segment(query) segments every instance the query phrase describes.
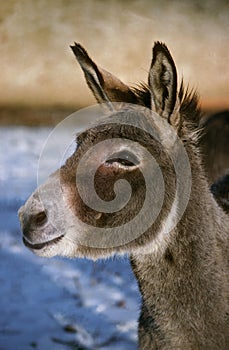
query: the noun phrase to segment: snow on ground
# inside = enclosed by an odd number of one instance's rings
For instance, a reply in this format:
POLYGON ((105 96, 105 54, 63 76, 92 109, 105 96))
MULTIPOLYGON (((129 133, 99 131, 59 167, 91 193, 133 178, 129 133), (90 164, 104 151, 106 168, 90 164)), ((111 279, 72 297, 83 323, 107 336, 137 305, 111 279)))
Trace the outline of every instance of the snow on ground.
POLYGON ((46 259, 37 257, 27 250, 22 243, 17 213, 19 207, 36 187, 37 162, 42 146, 50 131, 49 128, 6 127, 0 129, 0 286, 0 350, 27 350, 31 349, 48 350, 106 349, 117 350, 133 350, 137 348, 137 321, 139 310, 140 298, 136 283, 127 258, 117 258, 104 261, 93 262, 85 259, 68 260, 61 258, 46 259))

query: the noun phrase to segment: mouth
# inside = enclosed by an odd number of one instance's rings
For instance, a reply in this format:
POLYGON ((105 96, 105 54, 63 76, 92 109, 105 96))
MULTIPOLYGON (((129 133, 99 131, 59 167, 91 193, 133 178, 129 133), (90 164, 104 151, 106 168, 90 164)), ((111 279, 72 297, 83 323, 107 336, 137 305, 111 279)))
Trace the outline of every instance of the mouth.
POLYGON ((24 245, 30 249, 35 250, 40 250, 46 247, 52 246, 53 245, 59 242, 64 236, 65 235, 62 235, 52 240, 46 242, 35 244, 30 243, 25 237, 23 237, 23 241, 24 245))

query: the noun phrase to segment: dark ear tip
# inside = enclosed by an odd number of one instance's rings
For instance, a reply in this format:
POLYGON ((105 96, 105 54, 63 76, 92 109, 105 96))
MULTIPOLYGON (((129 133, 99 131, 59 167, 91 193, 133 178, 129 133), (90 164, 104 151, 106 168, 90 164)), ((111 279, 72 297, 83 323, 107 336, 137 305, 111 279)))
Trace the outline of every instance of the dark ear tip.
POLYGON ((70 47, 73 51, 74 53, 81 52, 86 52, 86 51, 81 44, 74 42, 74 45, 70 45, 70 47))
POLYGON ((96 65, 89 56, 87 52, 81 44, 74 42, 74 45, 70 45, 70 47, 72 50, 77 60, 81 66, 83 70, 88 69, 88 67, 92 67, 93 69, 96 73, 100 80, 102 80, 102 77, 96 65))
POLYGON ((156 41, 155 43, 154 41, 154 48, 155 46, 162 47, 166 47, 166 44, 165 43, 160 41, 156 41))
POLYGON ((76 57, 78 61, 82 60, 86 60, 90 58, 89 57, 86 50, 85 50, 81 44, 75 42, 74 45, 70 45, 70 47, 76 57))
POLYGON ((167 54, 171 55, 170 54, 170 53, 168 49, 168 48, 165 43, 158 41, 154 43, 153 52, 154 57, 157 53, 161 52, 167 54))

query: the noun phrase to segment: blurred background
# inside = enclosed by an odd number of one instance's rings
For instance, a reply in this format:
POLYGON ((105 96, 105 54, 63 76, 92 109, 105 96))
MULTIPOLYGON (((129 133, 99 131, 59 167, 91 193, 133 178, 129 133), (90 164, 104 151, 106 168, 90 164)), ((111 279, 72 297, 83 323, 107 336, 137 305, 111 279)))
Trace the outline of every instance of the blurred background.
MULTIPOLYGON (((175 60, 180 78, 184 75, 184 81, 199 91, 202 108, 206 115, 229 108, 228 96, 229 80, 228 62, 229 58, 229 2, 221 0, 184 1, 154 0, 106 0, 69 1, 59 0, 18 0, 0 1, 1 78, 0 83, 0 307, 0 350, 26 350, 33 349, 72 350, 87 349, 132 350, 137 349, 137 323, 140 301, 138 289, 127 258, 95 262, 79 259, 75 261, 57 258, 49 260, 35 257, 23 246, 17 214, 18 209, 37 186, 38 160, 47 138, 55 125, 76 110, 95 102, 85 83, 83 74, 69 47, 75 41, 82 44, 96 63, 114 74, 128 84, 134 85, 141 81, 146 82, 151 59, 153 41, 162 41, 167 44, 175 60)), ((57 155, 54 148, 46 162, 50 164, 57 155)), ((72 130, 73 139, 77 130, 72 130)))
POLYGON ((229 71, 227 67, 229 56, 228 40, 229 28, 229 2, 224 0, 182 1, 155 0, 131 1, 108 0, 66 1, 62 0, 18 1, 10 0, 0 2, 1 21, 0 26, 1 58, 0 105, 0 121, 5 123, 23 124, 49 123, 53 124, 71 111, 94 102, 84 82, 83 76, 69 47, 75 41, 81 43, 98 64, 118 76, 127 83, 135 84, 139 81, 147 81, 147 73, 150 65, 153 42, 158 40, 166 43, 171 51, 176 63, 180 77, 184 76, 186 82, 199 90, 203 110, 212 111, 228 108, 229 71))

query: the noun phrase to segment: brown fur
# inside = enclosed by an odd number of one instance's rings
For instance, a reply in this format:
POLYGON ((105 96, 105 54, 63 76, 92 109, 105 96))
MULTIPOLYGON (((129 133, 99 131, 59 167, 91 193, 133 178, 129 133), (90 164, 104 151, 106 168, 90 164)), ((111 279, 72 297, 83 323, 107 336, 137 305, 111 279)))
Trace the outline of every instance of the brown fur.
MULTIPOLYGON (((192 175, 192 187, 187 207, 177 226, 166 234, 164 226, 175 198, 176 178, 172 161, 158 141, 142 130, 142 121, 145 120, 149 127, 155 128, 151 114, 143 109, 139 111, 132 107, 110 112, 109 121, 118 116, 133 116, 138 120, 139 126, 135 127, 103 123, 97 124, 79 136, 78 140, 79 144, 75 152, 61 169, 50 178, 41 188, 48 192, 52 186, 57 191, 56 183, 60 177, 62 195, 57 201, 52 196, 42 207, 37 198, 37 193, 33 194, 19 213, 23 231, 25 244, 37 254, 43 256, 62 255, 76 257, 84 256, 94 259, 109 256, 116 253, 129 253, 133 270, 136 276, 142 296, 142 309, 139 321, 139 349, 144 350, 179 350, 225 350, 229 348, 228 329, 228 244, 229 218, 218 205, 210 192, 201 162, 197 137, 195 132, 200 116, 196 94, 184 92, 183 83, 178 92, 175 64, 166 46, 160 43, 156 43, 153 50, 153 59, 149 74, 149 87, 142 93, 137 90, 131 90, 109 74, 109 84, 104 84, 106 72, 99 69, 80 45, 76 44, 73 50, 83 69, 89 86, 100 103, 104 101, 112 111, 112 101, 116 99, 111 81, 115 83, 122 101, 126 101, 125 93, 130 97, 131 102, 144 105, 146 103, 176 130, 188 154, 192 175), (127 206, 114 214, 100 213, 89 208, 83 203, 75 186, 75 172, 80 160, 88 149, 103 140, 117 137, 131 140, 141 144, 154 155, 163 173, 165 185, 165 195, 162 208, 156 220, 147 231, 133 240, 113 248, 90 247, 73 240, 66 227, 71 220, 70 210, 79 220, 74 225, 75 239, 81 233, 93 240, 93 230, 81 232, 81 220, 95 227, 116 227, 135 217, 144 202, 145 190, 145 183, 140 170, 140 166, 147 171, 148 166, 135 150, 134 146, 127 150, 137 157, 138 162, 132 165, 115 155, 115 160, 106 162, 99 167, 95 177, 95 188, 102 199, 109 201, 114 198, 113 185, 119 179, 123 178, 132 184, 132 197, 127 206), (53 214, 55 204, 56 209, 55 214, 56 226, 50 233, 49 216, 53 214), (47 212, 47 222, 44 221, 44 208, 47 212)), ((82 178, 88 174, 81 173, 82 178)), ((179 212, 179 201, 176 208, 179 212)), ((108 152, 105 148, 100 152, 108 152)), ((126 232, 120 232, 125 237, 126 232)))
POLYGON ((218 204, 223 208, 225 212, 229 214, 229 174, 228 174, 223 177, 219 178, 211 187, 211 191, 213 194, 218 204))
POLYGON ((224 110, 226 111, 219 112, 209 117, 202 120, 201 125, 202 131, 202 135, 200 139, 200 144, 203 157, 203 163, 209 183, 212 184, 222 177, 229 173, 229 114, 229 110, 224 110))

